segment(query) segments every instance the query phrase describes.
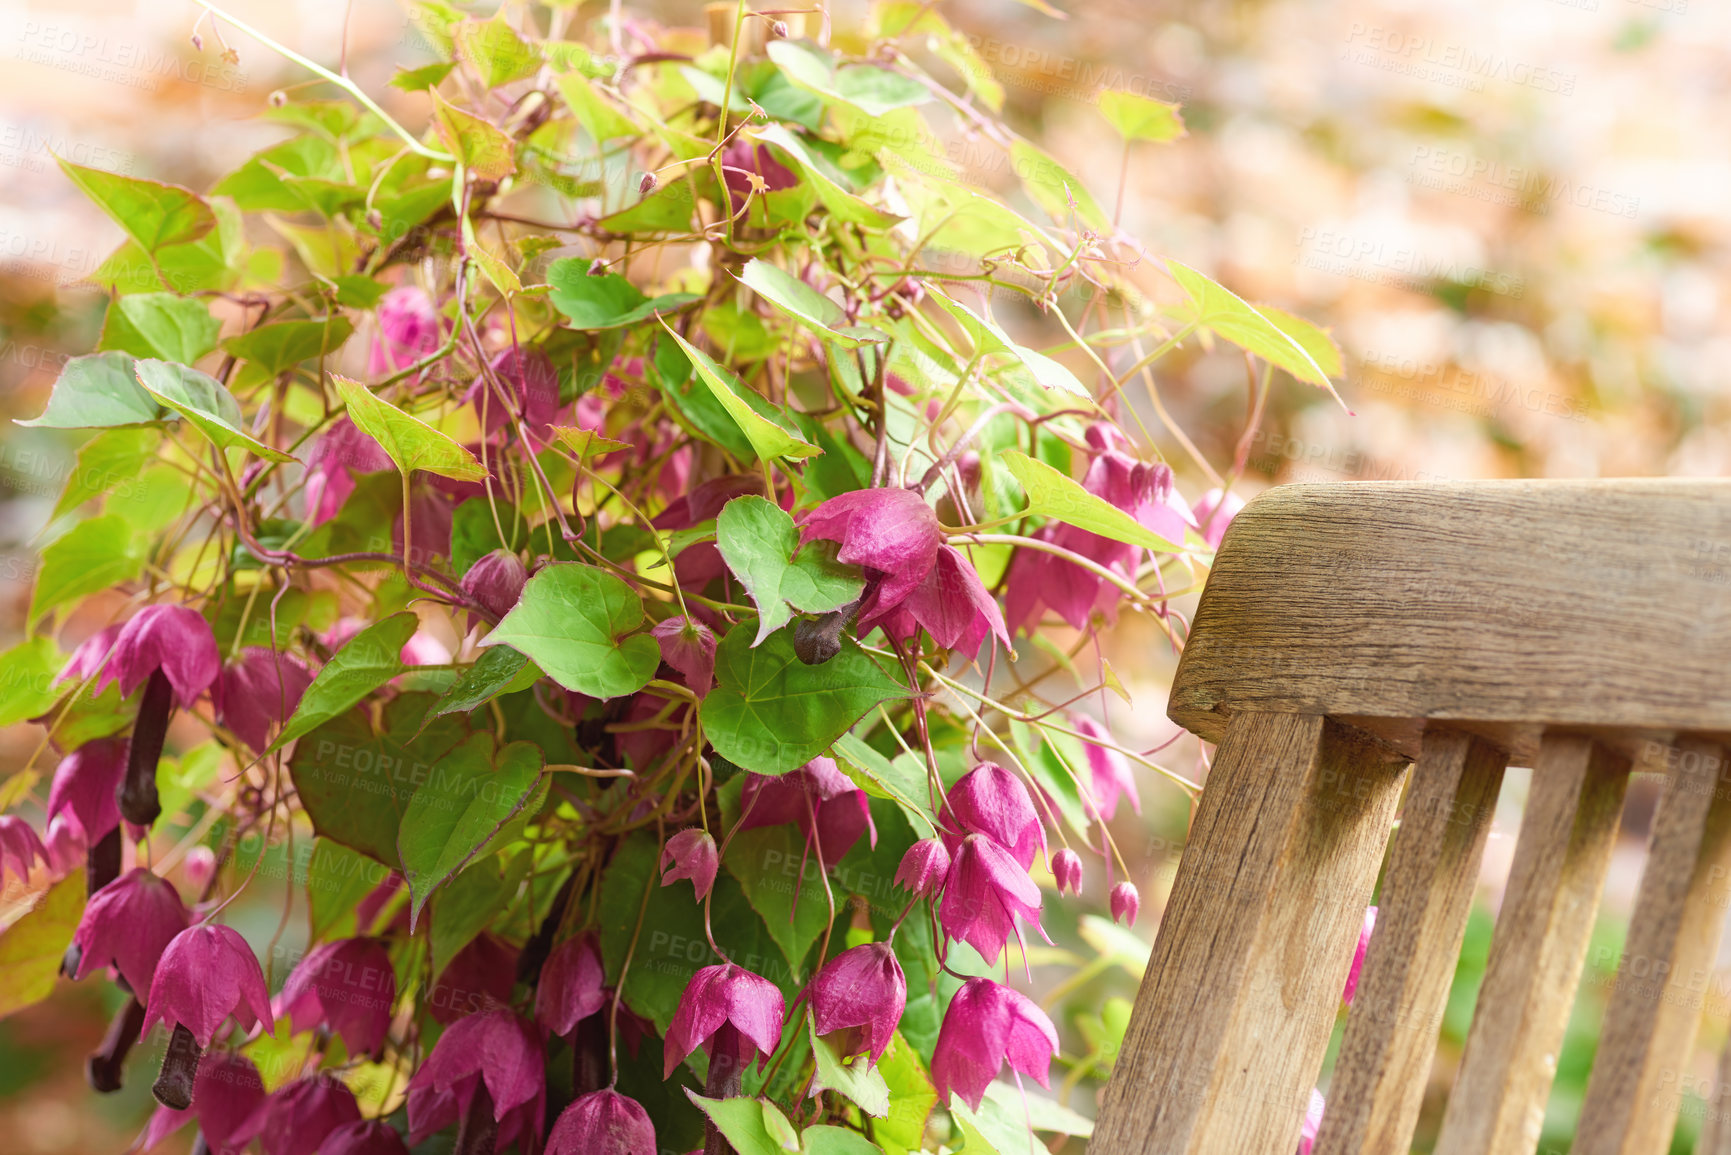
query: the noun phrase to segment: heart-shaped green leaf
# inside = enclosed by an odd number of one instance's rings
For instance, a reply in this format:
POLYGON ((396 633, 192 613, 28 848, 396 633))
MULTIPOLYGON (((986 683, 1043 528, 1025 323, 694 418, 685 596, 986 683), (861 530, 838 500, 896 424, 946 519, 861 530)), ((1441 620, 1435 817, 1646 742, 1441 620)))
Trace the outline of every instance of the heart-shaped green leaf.
POLYGON ((481 643, 485 646, 507 645, 520 652, 566 689, 604 700, 636 692, 652 678, 660 662, 660 648, 649 635, 624 636, 639 628, 644 618, 641 599, 624 581, 603 569, 575 563, 558 563, 545 567, 528 580, 518 603, 481 643))
POLYGON ((135 378, 150 396, 185 419, 214 444, 223 449, 242 448, 268 460, 283 463, 293 463, 293 457, 258 440, 245 431, 244 420, 238 401, 213 377, 186 366, 154 359, 140 359, 133 364, 135 378))
MULTIPOLYGON (((1190 320, 1196 325, 1210 330, 1222 338, 1290 373, 1299 380, 1333 391, 1328 372, 1302 340, 1276 322, 1275 317, 1255 307, 1204 275, 1168 258, 1166 263, 1170 273, 1189 298, 1190 320)), ((1276 314, 1286 320, 1295 320, 1284 314, 1276 314)))
POLYGON ((272 746, 275 750, 349 709, 404 670, 400 653, 418 628, 418 619, 413 612, 401 611, 387 617, 359 632, 337 651, 318 673, 305 692, 297 708, 272 746))
POLYGON ((167 246, 194 241, 208 233, 217 223, 210 206, 194 193, 178 186, 111 173, 106 170, 78 165, 57 157, 62 172, 149 253, 167 246))
POLYGON ((457 480, 478 481, 488 476, 486 469, 474 455, 450 437, 371 393, 363 384, 334 374, 332 378, 354 424, 375 440, 405 475, 417 469, 457 480))
POLYGON ((428 711, 427 719, 458 713, 466 714, 502 694, 528 688, 541 674, 523 654, 504 644, 485 649, 475 663, 464 670, 457 680, 428 711))
POLYGON ((435 128, 442 141, 465 169, 484 180, 499 181, 516 172, 513 139, 492 123, 454 106, 435 89, 429 89, 434 104, 433 113, 435 128))
POLYGON ((577 258, 562 258, 551 263, 547 274, 551 302, 579 330, 604 330, 636 324, 660 313, 669 312, 697 299, 696 295, 687 293, 669 294, 651 299, 640 292, 626 277, 613 273, 590 273, 593 263, 577 258))
POLYGON ((137 578, 143 569, 150 543, 134 533, 133 526, 122 513, 109 513, 81 522, 43 550, 28 616, 32 626, 50 611, 105 589, 137 578))
POLYGON ((753 258, 745 267, 739 279, 783 313, 828 337, 844 348, 856 348, 863 344, 884 342, 888 336, 870 328, 849 325, 841 307, 805 282, 762 258, 753 258))
MULTIPOLYGON (((669 333, 691 361, 699 376, 745 435, 757 457, 765 462, 782 456, 798 458, 820 455, 822 450, 792 433, 776 421, 762 414, 745 397, 751 391, 705 353, 668 328, 669 333)), ((759 398, 759 402, 773 412, 775 408, 759 398)))
POLYGON ((727 502, 716 521, 716 541, 725 562, 744 585, 760 609, 755 645, 791 619, 790 606, 809 613, 829 612, 859 597, 864 585, 857 568, 843 565, 814 542, 797 556, 800 535, 791 515, 761 496, 746 495, 727 502))
POLYGON ((45 428, 97 428, 143 424, 160 420, 162 407, 134 378, 132 369, 134 358, 123 352, 111 351, 74 357, 68 360, 57 379, 44 412, 34 419, 18 421, 21 426, 45 428))
POLYGON ((1178 547, 1142 525, 1122 510, 1092 493, 1060 471, 1017 450, 1004 450, 1000 457, 1025 490, 1029 501, 1026 513, 1052 518, 1116 541, 1164 552, 1175 552, 1178 547))
POLYGON ((1100 94, 1097 104, 1099 111, 1126 142, 1134 140, 1164 142, 1182 138, 1186 132, 1179 110, 1179 106, 1123 90, 1107 90, 1100 94))
POLYGON ((228 352, 255 365, 266 376, 275 377, 301 363, 333 352, 347 340, 352 332, 352 326, 346 318, 333 316, 327 319, 295 320, 266 325, 231 338, 223 343, 228 352))
POLYGON ((106 350, 118 350, 137 357, 156 358, 190 365, 215 347, 221 325, 203 301, 167 293, 135 293, 113 299, 105 317, 99 348, 106 350))

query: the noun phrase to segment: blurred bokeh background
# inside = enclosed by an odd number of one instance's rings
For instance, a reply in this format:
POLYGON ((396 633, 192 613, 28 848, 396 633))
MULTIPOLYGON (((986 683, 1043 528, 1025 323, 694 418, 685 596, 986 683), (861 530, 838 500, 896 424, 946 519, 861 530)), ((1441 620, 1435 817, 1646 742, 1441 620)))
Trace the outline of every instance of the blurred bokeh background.
MULTIPOLYGON (((1158 380, 1171 415, 1223 475, 1240 461, 1242 495, 1285 481, 1726 474, 1731 451, 1731 6, 1695 0, 1464 0, 1444 6, 1396 0, 1055 0, 1064 20, 1013 0, 941 0, 1004 86, 1009 119, 1084 178, 1103 205, 1121 198, 1121 224, 1155 256, 1172 256, 1212 274, 1249 299, 1276 304, 1329 326, 1344 351, 1343 406, 1318 390, 1277 380, 1258 428, 1246 433, 1252 392, 1242 356, 1187 347, 1162 362, 1158 380), (1182 103, 1188 137, 1126 153, 1093 105, 1106 88, 1182 103)), ((252 118, 273 90, 306 77, 235 32, 236 64, 189 41, 200 10, 189 0, 3 0, 0 24, 0 419, 37 413, 62 360, 93 347, 106 301, 81 281, 118 243, 121 233, 60 176, 53 156, 202 189, 282 132, 252 118)), ((144 1086, 100 1101, 83 1089, 82 1058, 106 1025, 101 996, 87 983, 0 1025, 0 1147, 22 1153, 124 1150, 148 1111, 144 1086)), ((347 68, 405 122, 422 123, 425 99, 386 88, 393 71, 432 59, 404 9, 389 0, 234 0, 233 10, 311 58, 347 68)), ((1567 1151, 1639 871, 1658 771, 1639 774, 1540 1149, 1567 1151)), ((0 428, 0 648, 20 638, 40 532, 73 460, 74 442, 8 424, 0 428)), ((1524 795, 1524 772, 1509 775, 1420 1130, 1421 1150, 1433 1138, 1475 993, 1524 795)), ((1121 813, 1117 832, 1145 893, 1141 935, 1151 938, 1189 817, 1183 795, 1149 778, 1141 816, 1121 813)), ((1142 749, 1173 736, 1161 717, 1172 660, 1153 632, 1127 619, 1111 644, 1137 707, 1111 719, 1142 749)), ((1703 1111, 1724 1108, 1710 1079, 1731 1009, 1731 965, 1713 980, 1699 1055, 1678 1058, 1685 1105, 1675 1150, 1689 1151, 1703 1111)), ((40 733, 19 726, 0 732, 0 779, 32 757, 40 733)), ((953 149, 981 184, 1009 189, 1015 177, 992 151, 953 149)), ((696 0, 628 4, 645 21, 702 26, 696 0)), ((865 0, 839 0, 830 7, 836 41, 858 38, 865 0)), ((1174 444, 1160 444, 1193 499, 1208 481, 1174 444)), ((606 16, 606 0, 587 0, 562 13, 578 29, 606 16)), ((1201 773, 1194 745, 1182 740, 1165 754, 1185 773, 1201 773)), ((1100 980, 1126 998, 1135 990, 1130 967, 1114 966, 1100 980)))

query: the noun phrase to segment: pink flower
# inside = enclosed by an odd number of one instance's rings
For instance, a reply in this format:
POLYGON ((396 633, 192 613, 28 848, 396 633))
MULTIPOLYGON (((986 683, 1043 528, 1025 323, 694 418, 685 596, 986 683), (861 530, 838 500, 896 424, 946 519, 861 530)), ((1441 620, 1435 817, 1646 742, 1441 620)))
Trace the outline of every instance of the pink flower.
POLYGON ((664 1079, 694 1050, 714 1038, 709 1050, 711 1061, 735 1062, 741 1071, 756 1058, 761 1066, 779 1045, 785 1017, 785 1000, 774 983, 730 963, 700 968, 684 992, 665 1038, 664 1079))
POLYGON ((1120 797, 1127 797, 1134 812, 1140 813, 1139 797, 1129 761, 1123 754, 1098 743, 1113 741, 1110 732, 1091 717, 1081 714, 1071 714, 1071 725, 1085 738, 1084 747, 1091 773, 1092 793, 1101 817, 1108 821, 1114 818, 1120 797))
POLYGON ((195 892, 201 892, 215 874, 217 864, 215 854, 208 846, 198 845, 189 849, 182 861, 182 869, 186 881, 195 892))
POLYGON ((1109 904, 1113 920, 1128 926, 1134 926, 1139 910, 1139 892, 1133 884, 1124 880, 1112 887, 1109 896, 1109 904))
POLYGON ((56 768, 45 813, 51 819, 65 811, 75 817, 90 841, 100 840, 119 825, 120 815, 116 801, 116 795, 127 766, 127 743, 123 738, 91 740, 64 757, 56 768))
POLYGON ((0 883, 9 873, 21 880, 26 879, 38 859, 46 866, 49 862, 48 853, 34 829, 25 819, 12 815, 0 816, 0 883))
POLYGON ((869 943, 846 950, 828 962, 809 984, 808 992, 818 1036, 835 1036, 842 1057, 868 1052, 875 1064, 891 1041, 906 1004, 906 978, 891 946, 886 943, 869 943))
POLYGON ((345 1124, 329 1134, 320 1150, 320 1155, 411 1155, 408 1148, 399 1134, 382 1120, 365 1120, 345 1124))
POLYGON ((964 832, 987 835, 1009 851, 1025 870, 1046 845, 1045 832, 1027 789, 1018 777, 1000 765, 988 762, 980 764, 961 778, 948 791, 945 817, 959 826, 964 832))
POLYGON ((826 501, 807 514, 801 530, 801 545, 818 538, 840 542, 838 558, 842 563, 860 565, 879 572, 882 579, 875 596, 875 604, 885 610, 900 603, 923 582, 936 563, 944 535, 935 513, 920 495, 904 489, 875 488, 846 492, 826 501))
POLYGON ((1015 921, 1018 916, 1045 936, 1040 924, 1041 892, 1018 861, 994 839, 984 834, 970 834, 961 842, 952 859, 938 913, 944 931, 952 937, 972 944, 987 962, 995 963, 1012 933, 1022 943, 1021 932, 1015 921))
POLYGON ((1235 494, 1217 489, 1213 489, 1206 492, 1193 509, 1195 522, 1201 527, 1203 538, 1217 551, 1228 527, 1237 514, 1247 503, 1235 494))
POLYGON ((536 991, 536 1021, 552 1035, 568 1036, 581 1020, 600 1011, 605 1004, 603 965, 592 938, 585 934, 566 940, 555 947, 542 968, 536 991))
POLYGON ((999 1073, 1005 1060, 1016 1071, 1032 1077, 1042 1086, 1048 1086, 1049 1062, 1058 1049, 1058 1035, 1050 1019, 1032 1000, 1012 989, 985 978, 969 978, 956 993, 945 1015, 933 1056, 931 1071, 941 1102, 947 1103, 952 1090, 977 1111, 987 1087, 999 1073))
POLYGON ((546 1090, 543 1042, 535 1026, 506 1009, 496 1009, 460 1018, 445 1031, 408 1085, 408 1115, 412 1145, 476 1110, 486 1110, 498 1126, 497 1149, 503 1149, 520 1136, 527 1135, 537 1147, 543 1123, 546 1090))
POLYGON ((56 683, 69 680, 82 681, 98 673, 103 667, 123 626, 114 624, 103 628, 77 646, 68 662, 55 679, 56 683))
POLYGON ((379 331, 369 351, 367 371, 370 377, 384 377, 406 368, 437 350, 442 342, 442 325, 433 300, 424 290, 414 286, 401 286, 384 294, 376 309, 379 331))
POLYGON ((223 667, 212 696, 218 720, 257 753, 268 749, 272 730, 293 714, 314 676, 297 658, 261 647, 246 647, 238 660, 223 667))
POLYGON ((492 935, 483 932, 457 953, 439 974, 427 999, 427 1009, 436 1021, 448 1025, 467 1015, 508 1005, 515 974, 517 951, 492 935))
POLYGON ((255 1133, 247 1127, 267 1096, 259 1072, 249 1059, 234 1052, 212 1052, 202 1056, 194 1083, 190 1108, 181 1110, 159 1105, 139 1142, 142 1150, 149 1150, 190 1121, 196 1120, 205 1143, 214 1155, 238 1155, 250 1142, 255 1133))
POLYGON ((1361 931, 1343 992, 1343 1000, 1347 1006, 1351 1006, 1355 997, 1368 948, 1375 926, 1378 908, 1372 905, 1366 909, 1361 931))
POLYGON ((738 215, 754 187, 752 179, 754 175, 762 181, 768 191, 777 191, 794 187, 798 184, 798 178, 775 158, 766 146, 736 138, 722 151, 723 179, 728 192, 731 214, 738 215))
POLYGON ((681 879, 689 879, 693 883, 695 898, 700 901, 710 892, 718 869, 718 852, 713 837, 706 831, 692 827, 679 832, 669 838, 663 850, 661 861, 664 872, 661 885, 665 887, 681 879))
POLYGON ((81 825, 72 813, 57 816, 50 820, 44 839, 45 849, 50 870, 56 878, 64 877, 83 859, 87 851, 87 841, 81 825))
POLYGON ((322 944, 309 951, 289 977, 273 1006, 275 1016, 289 1020, 297 1031, 322 1023, 341 1036, 351 1054, 379 1054, 388 1034, 396 997, 395 971, 383 942, 371 937, 355 937, 322 944))
POLYGON ((1301 1139, 1298 1149, 1299 1155, 1311 1155, 1314 1145, 1319 1133, 1326 1106, 1325 1101, 1319 1090, 1312 1088, 1301 1132, 1301 1139))
POLYGON ((1078 853, 1067 847, 1057 851, 1052 860, 1052 872, 1056 881, 1057 889, 1061 893, 1067 890, 1078 895, 1081 891, 1083 876, 1083 864, 1078 853))
POLYGON ((887 636, 902 640, 912 637, 922 626, 938 645, 973 658, 988 635, 996 636, 1007 648, 1011 643, 998 606, 964 555, 951 546, 941 545, 937 552, 934 563, 917 585, 900 602, 888 603, 885 597, 886 582, 874 588, 862 604, 857 630, 862 637, 874 627, 882 628, 887 636))
POLYGON ((738 831, 796 822, 805 834, 808 849, 816 844, 823 867, 829 868, 844 857, 863 833, 870 832, 870 845, 877 844, 867 796, 842 773, 831 758, 819 756, 800 769, 781 776, 750 775, 741 793, 742 818, 738 831))
POLYGON ((465 394, 464 401, 474 406, 477 414, 486 413, 485 432, 491 435, 507 425, 509 417, 492 382, 492 377, 496 377, 516 414, 521 418, 525 432, 534 437, 545 439, 546 427, 555 419, 559 405, 559 374, 546 355, 537 349, 524 349, 512 345, 495 354, 490 361, 491 376, 483 371, 465 394))
POLYGON ((717 641, 712 631, 705 625, 682 616, 676 616, 657 623, 651 631, 660 648, 663 661, 682 675, 687 686, 701 699, 712 689, 717 641))
POLYGON ((92 968, 113 965, 132 992, 141 998, 151 992, 159 965, 169 944, 188 927, 190 917, 173 885, 146 869, 136 868, 106 885, 90 898, 73 937, 73 948, 79 954, 70 977, 81 980, 92 968))
POLYGON ((502 618, 517 604, 527 579, 527 571, 521 559, 514 552, 501 548, 493 551, 476 560, 462 578, 460 584, 461 590, 495 617, 502 618))
POLYGON ((123 695, 129 695, 158 670, 164 674, 182 708, 187 708, 215 682, 220 669, 220 658, 210 626, 198 612, 186 606, 160 605, 145 606, 124 625, 116 639, 113 656, 93 687, 93 693, 100 693, 109 682, 118 681, 123 695))
POLYGON ((317 1075, 297 1080, 278 1090, 257 1108, 245 1129, 259 1137, 265 1155, 316 1155, 322 1148, 324 1140, 339 1127, 360 1121, 360 1110, 352 1090, 333 1077, 317 1075))
POLYGON ((943 841, 934 837, 915 842, 903 856, 894 879, 895 884, 919 897, 929 898, 940 892, 951 865, 951 856, 943 841))
POLYGON ((379 444, 344 417, 333 424, 313 445, 307 454, 304 493, 307 519, 316 527, 335 516, 355 489, 355 478, 360 475, 394 469, 392 461, 379 444))
POLYGON ((220 1027, 231 1017, 245 1030, 262 1022, 268 1032, 274 1025, 268 989, 255 954, 239 933, 224 925, 205 923, 179 932, 163 951, 151 982, 141 1037, 156 1021, 186 1029, 203 1049, 208 1049, 220 1027))
POLYGON ((596 1091, 578 1098, 562 1112, 549 1137, 545 1155, 657 1155, 656 1134, 652 1123, 642 1106, 634 1100, 609 1088, 596 1091))

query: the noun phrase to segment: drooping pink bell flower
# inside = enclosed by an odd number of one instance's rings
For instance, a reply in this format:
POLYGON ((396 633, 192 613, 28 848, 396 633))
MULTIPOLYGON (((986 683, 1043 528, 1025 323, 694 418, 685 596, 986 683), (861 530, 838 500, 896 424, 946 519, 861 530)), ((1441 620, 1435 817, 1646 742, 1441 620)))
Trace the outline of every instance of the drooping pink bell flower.
POLYGON ((1098 722, 1085 714, 1071 714, 1069 720, 1076 731, 1084 737, 1084 746, 1090 770, 1093 798, 1102 818, 1109 821, 1114 818, 1120 797, 1127 797, 1134 812, 1140 815, 1140 801, 1129 760, 1119 751, 1100 744, 1113 742, 1110 732, 1098 722))
POLYGON ((895 884, 921 898, 930 898, 941 891, 951 865, 951 855, 942 839, 934 837, 915 842, 903 856, 894 878, 895 884))
POLYGON ((977 1111, 987 1087, 997 1076, 1006 1060, 1014 1071, 1033 1077, 1042 1087, 1048 1086, 1049 1064, 1059 1045, 1056 1029, 1047 1015, 1028 996, 986 978, 969 978, 955 994, 946 1013, 934 1051, 931 1072, 941 1103, 947 1103, 952 1091, 977 1111))
POLYGON ((1193 507, 1194 518, 1204 538, 1213 549, 1218 549, 1231 522, 1247 503, 1234 493, 1211 488, 1193 507))
POLYGON ((536 1019, 540 1026, 552 1035, 563 1036, 571 1034, 581 1020, 600 1011, 606 1003, 603 964, 592 937, 581 935, 564 941, 553 949, 542 968, 536 989, 536 1019))
POLYGON ((272 1007, 275 1017, 289 1021, 297 1032, 322 1023, 342 1038, 351 1054, 379 1054, 389 1031, 396 995, 396 978, 388 952, 379 938, 355 937, 324 943, 309 951, 290 975, 272 1007))
POLYGON ((807 991, 813 1014, 816 1033, 837 1043, 841 1058, 869 1052, 873 1063, 878 1061, 891 1041, 906 1005, 906 979, 892 947, 886 943, 870 943, 850 948, 829 961, 810 982, 807 991))
POLYGON ((86 854, 88 843, 81 825, 71 811, 51 818, 43 840, 50 870, 57 879, 63 877, 76 867, 86 854))
POLYGON ((201 894, 216 872, 217 864, 215 853, 209 846, 197 845, 188 850, 182 861, 183 876, 193 892, 201 894))
POLYGON ((698 970, 684 992, 665 1038, 664 1078, 670 1077, 679 1064, 699 1046, 709 1042, 710 1060, 735 1064, 734 1070, 742 1071, 756 1058, 761 1068, 780 1042, 785 1016, 785 1001, 780 990, 768 980, 731 963, 708 966, 698 970))
POLYGON ((1051 867, 1060 894, 1067 890, 1078 895, 1081 891, 1083 876, 1083 864, 1079 855, 1073 850, 1067 847, 1061 849, 1053 855, 1051 867))
POLYGON ((88 742, 66 755, 56 768, 46 809, 47 816, 51 819, 64 812, 75 816, 89 841, 99 840, 119 825, 120 817, 116 797, 127 763, 127 743, 123 738, 104 738, 88 742))
POLYGON ((68 661, 56 677, 55 684, 70 680, 81 682, 99 672, 104 666, 122 628, 118 623, 103 628, 78 645, 68 661))
POLYGON ((986 834, 968 834, 955 851, 937 914, 946 933, 975 947, 986 961, 994 964, 1011 936, 1023 943, 1018 917, 1046 935, 1040 923, 1042 900, 1040 889, 1007 849, 986 834))
POLYGON ((439 348, 443 340, 442 323, 432 298, 421 288, 414 286, 400 286, 385 293, 377 305, 376 314, 379 330, 369 350, 367 373, 374 378, 389 376, 421 360, 439 348))
POLYGON ((398 1132, 381 1120, 374 1119, 348 1123, 336 1129, 327 1136, 320 1150, 320 1155, 410 1155, 409 1149, 398 1132))
POLYGON ((646 1112, 638 1102, 607 1087, 580 1097, 563 1111, 554 1126, 548 1140, 546 1155, 657 1155, 656 1136, 653 1125, 646 1112))
POLYGON ((247 1147, 255 1133, 248 1128, 267 1096, 260 1074, 252 1062, 236 1052, 216 1051, 202 1056, 194 1084, 190 1108, 177 1110, 166 1106, 158 1106, 139 1142, 140 1149, 148 1151, 189 1122, 196 1121, 205 1144, 213 1155, 237 1155, 247 1147))
POLYGON ((1375 926, 1378 910, 1374 905, 1366 909, 1361 931, 1343 991, 1343 1001, 1347 1006, 1351 1006, 1355 997, 1368 948, 1375 926))
POLYGON ((353 1092, 339 1080, 326 1074, 296 1080, 274 1092, 256 1110, 244 1128, 258 1137, 265 1155, 315 1155, 322 1150, 324 1140, 339 1127, 361 1121, 360 1109, 353 1092))
POLYGON ((500 547, 476 560, 462 578, 460 584, 461 590, 496 617, 502 618, 517 604, 527 580, 527 570, 518 555, 500 547))
POLYGON ((355 489, 357 476, 394 469, 392 461, 379 444, 345 417, 336 422, 314 442, 307 454, 304 493, 307 520, 316 528, 335 516, 355 489))
POLYGON ((496 1149, 504 1149, 522 1136, 538 1147, 543 1125, 546 1090, 543 1040, 536 1026, 505 1008, 468 1015, 449 1026, 408 1084, 409 1142, 417 1145, 434 1132, 479 1112, 497 1126, 496 1149))
POLYGON ((864 833, 870 832, 870 845, 876 846, 877 835, 871 816, 868 797, 847 778, 830 758, 819 756, 798 770, 777 777, 751 773, 741 793, 742 820, 736 829, 743 831, 759 827, 796 823, 805 835, 808 851, 815 846, 825 870, 841 860, 864 833))
POLYGON ((157 1021, 188 1030, 201 1048, 208 1048, 223 1024, 231 1018, 246 1031, 262 1022, 268 1032, 274 1024, 269 994, 260 965, 250 945, 230 926, 207 923, 185 929, 174 937, 163 952, 150 985, 144 1033, 157 1021))
POLYGON ((1139 910, 1139 892, 1133 884, 1127 881, 1121 881, 1110 890, 1109 899, 1110 910, 1113 920, 1128 926, 1134 926, 1139 910))
POLYGON ((486 412, 485 431, 490 436, 511 422, 491 379, 496 377, 515 413, 521 417, 525 433, 545 441, 547 426, 555 419, 559 405, 559 373, 544 352, 513 346, 499 351, 490 360, 491 378, 487 372, 478 375, 463 399, 478 413, 486 412))
POLYGON ((508 1004, 514 980, 518 951, 508 944, 485 931, 456 953, 438 975, 426 1001, 427 1010, 436 1021, 447 1025, 475 1012, 495 1009, 508 1004))
POLYGON ((880 575, 875 604, 882 612, 899 604, 923 582, 936 563, 944 535, 934 511, 919 494, 901 488, 871 488, 843 493, 824 502, 807 514, 801 529, 801 545, 820 538, 841 543, 837 559, 846 564, 860 565, 880 575))
POLYGON ((995 763, 983 762, 963 776, 948 790, 945 817, 966 832, 989 836, 1011 853, 1026 871, 1046 845, 1045 831, 1026 787, 1014 773, 995 763))
POLYGON ((49 863, 48 853, 34 829, 25 819, 14 815, 2 815, 0 819, 0 884, 9 875, 25 881, 36 862, 49 863))
POLYGON ((269 745, 271 731, 292 715, 313 678, 311 671, 297 658, 262 647, 246 647, 237 660, 224 666, 212 694, 218 720, 256 752, 262 753, 269 745))
POLYGON ((160 962, 169 946, 187 927, 191 918, 173 885, 141 866, 112 881, 89 899, 73 937, 72 946, 78 957, 69 972, 74 980, 81 979, 94 968, 113 965, 133 993, 143 1001, 152 988, 160 962))
POLYGON ((187 708, 216 681, 221 661, 210 626, 198 612, 186 606, 159 604, 143 607, 123 626, 117 637, 113 655, 92 689, 98 693, 111 682, 118 681, 122 695, 130 695, 154 673, 161 670, 181 707, 187 708))
POLYGON ((1301 1132, 1301 1136, 1298 1151, 1299 1155, 1312 1155, 1315 1143, 1318 1137, 1326 1106, 1325 1100, 1318 1089, 1312 1088, 1301 1132))
POLYGON ((719 864, 717 847, 712 836, 702 829, 692 828, 678 832, 668 839, 662 854, 661 862, 664 872, 661 885, 665 887, 680 879, 692 880, 696 900, 702 901, 712 888, 719 864))
POLYGON ((650 632, 659 645, 663 661, 682 675, 688 688, 701 699, 713 688, 715 657, 717 642, 714 634, 706 625, 683 616, 674 616, 656 624, 650 632))
POLYGON ((762 182, 763 191, 778 191, 797 186, 798 178, 776 159, 766 146, 736 137, 722 150, 723 180, 728 192, 731 215, 738 215, 755 186, 754 178, 762 182))
POLYGON ((862 603, 857 630, 862 637, 875 627, 882 628, 886 635, 901 641, 912 637, 920 626, 942 647, 974 658, 988 635, 995 636, 1008 648, 1010 641, 1001 611, 966 557, 956 548, 943 544, 938 550, 933 565, 915 587, 899 603, 887 603, 884 593, 887 583, 876 586, 862 603))

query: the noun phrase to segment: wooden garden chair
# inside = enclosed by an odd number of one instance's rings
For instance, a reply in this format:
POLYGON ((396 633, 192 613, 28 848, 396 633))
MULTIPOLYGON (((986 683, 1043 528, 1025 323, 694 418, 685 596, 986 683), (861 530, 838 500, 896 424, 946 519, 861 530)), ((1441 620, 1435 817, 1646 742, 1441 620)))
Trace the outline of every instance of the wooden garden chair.
MULTIPOLYGON (((1666 772, 1619 976, 1608 1005, 1573 1155, 1664 1153, 1671 1140, 1731 885, 1731 775, 1725 768, 1731 713, 1731 481, 1624 480, 1292 485, 1265 492, 1238 515, 1223 543, 1175 677, 1169 716, 1218 746, 1092 1143, 1109 1155, 1292 1155, 1330 1037, 1365 910, 1381 874, 1380 913, 1333 1075, 1316 1155, 1408 1152, 1505 765, 1532 766, 1532 779, 1481 990, 1436 1149, 1442 1155, 1534 1153, 1634 763, 1666 772)), ((1715 1100, 1700 1151, 1731 1152, 1715 1100)))

